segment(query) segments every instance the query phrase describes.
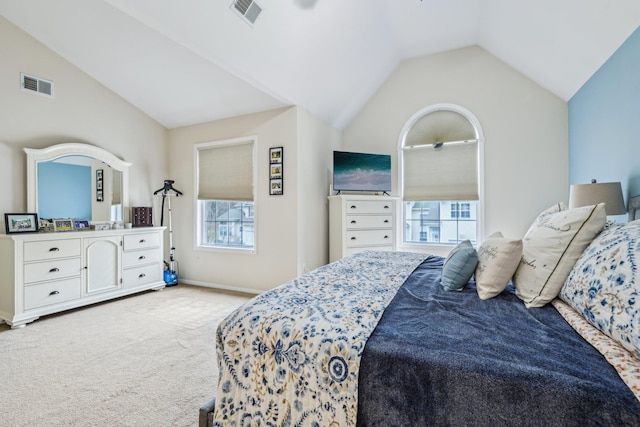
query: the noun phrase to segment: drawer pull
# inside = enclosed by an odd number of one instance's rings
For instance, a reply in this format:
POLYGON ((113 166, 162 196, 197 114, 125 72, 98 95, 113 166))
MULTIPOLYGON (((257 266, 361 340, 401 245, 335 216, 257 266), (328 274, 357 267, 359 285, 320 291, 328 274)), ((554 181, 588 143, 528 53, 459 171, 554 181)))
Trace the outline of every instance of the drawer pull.
POLYGON ((142 239, 138 242, 140 243, 144 243, 147 241, 144 239, 142 239))
POLYGON ((142 260, 146 259, 146 256, 142 255, 137 259, 142 260))
POLYGON ((53 247, 49 249, 49 252, 55 252, 59 251, 59 248, 55 247, 53 247))
POLYGON ((57 268, 53 268, 49 270, 49 273, 52 273, 59 272, 59 268, 55 267, 57 268))
POLYGON ((385 225, 387 223, 389 223, 389 220, 384 220, 385 225))
POLYGON ((389 209, 390 208, 387 204, 386 206, 385 204, 384 209, 389 209))
POLYGON ((356 224, 356 220, 352 220, 351 223, 352 224, 356 224))
POLYGON ((385 239, 389 239, 389 236, 385 235, 384 238, 385 239))
POLYGON ((49 294, 49 296, 51 296, 58 295, 59 293, 59 291, 55 290, 53 292, 52 290, 49 294))
POLYGON ((357 206, 353 205, 349 208, 352 209, 356 209, 356 207, 357 206))
POLYGON ((351 237, 351 239, 349 240, 355 241, 356 239, 356 237, 351 237))
POLYGON ((142 273, 137 277, 140 279, 145 277, 147 275, 143 273, 142 273))

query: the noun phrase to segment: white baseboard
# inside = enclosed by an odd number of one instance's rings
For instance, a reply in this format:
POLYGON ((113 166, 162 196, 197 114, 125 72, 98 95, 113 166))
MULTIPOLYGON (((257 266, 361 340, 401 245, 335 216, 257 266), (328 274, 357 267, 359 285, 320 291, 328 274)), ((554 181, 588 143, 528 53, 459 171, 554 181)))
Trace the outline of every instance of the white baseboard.
POLYGON ((179 283, 204 287, 223 290, 252 294, 257 295, 266 291, 262 290, 255 289, 224 285, 214 283, 185 279, 179 279, 179 283))

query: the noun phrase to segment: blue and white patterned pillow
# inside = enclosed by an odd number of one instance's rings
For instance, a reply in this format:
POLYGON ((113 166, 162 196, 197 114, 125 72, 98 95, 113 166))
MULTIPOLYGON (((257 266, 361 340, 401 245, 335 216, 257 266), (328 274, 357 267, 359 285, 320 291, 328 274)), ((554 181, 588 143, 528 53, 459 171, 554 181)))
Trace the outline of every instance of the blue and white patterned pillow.
POLYGON ((640 271, 640 220, 623 225, 617 224, 607 228, 600 233, 585 250, 574 266, 561 291, 560 298, 572 307, 594 326, 640 358, 640 271))

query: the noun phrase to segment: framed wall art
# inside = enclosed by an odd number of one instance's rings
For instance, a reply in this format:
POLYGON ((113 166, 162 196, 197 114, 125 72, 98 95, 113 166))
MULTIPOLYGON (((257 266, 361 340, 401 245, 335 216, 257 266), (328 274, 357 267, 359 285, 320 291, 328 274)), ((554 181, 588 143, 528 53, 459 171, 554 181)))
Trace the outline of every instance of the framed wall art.
POLYGON ((269 163, 269 195, 283 195, 283 147, 274 147, 269 150, 270 165, 269 163))
POLYGON ((35 232, 39 231, 39 225, 37 213, 5 213, 5 228, 7 234, 31 232, 35 232))
POLYGON ((96 172, 96 201, 99 202, 103 202, 104 200, 103 185, 103 169, 97 169, 96 172))

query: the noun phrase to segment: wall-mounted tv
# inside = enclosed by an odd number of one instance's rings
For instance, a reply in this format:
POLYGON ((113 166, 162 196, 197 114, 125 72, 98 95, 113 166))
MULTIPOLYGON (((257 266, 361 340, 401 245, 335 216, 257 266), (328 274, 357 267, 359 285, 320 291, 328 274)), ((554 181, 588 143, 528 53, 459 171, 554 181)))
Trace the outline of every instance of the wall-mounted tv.
POLYGON ((391 155, 335 151, 333 153, 333 189, 338 192, 347 191, 390 192, 392 187, 391 170, 391 155))

